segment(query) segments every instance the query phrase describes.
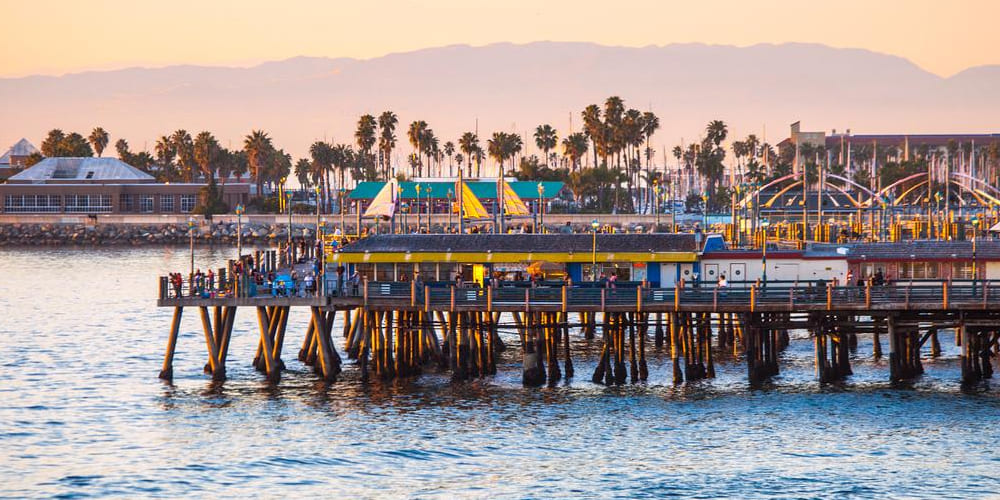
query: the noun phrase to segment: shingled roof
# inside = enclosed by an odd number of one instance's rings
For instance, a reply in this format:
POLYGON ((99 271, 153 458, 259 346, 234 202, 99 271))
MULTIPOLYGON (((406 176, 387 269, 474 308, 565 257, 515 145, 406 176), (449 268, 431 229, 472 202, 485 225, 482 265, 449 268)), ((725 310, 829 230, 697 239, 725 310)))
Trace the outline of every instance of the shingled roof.
MULTIPOLYGON (((377 252, 484 252, 488 250, 495 252, 575 252, 588 253, 592 251, 593 235, 584 233, 580 234, 463 234, 376 235, 361 240, 344 248, 342 252, 352 253, 377 252)), ((602 252, 695 252, 699 250, 695 242, 694 234, 597 234, 597 251, 602 252)))
MULTIPOLYGON (((849 260, 857 261, 864 260, 921 260, 944 259, 968 260, 972 259, 973 245, 972 241, 940 241, 929 240, 925 241, 912 241, 885 243, 863 243, 850 246, 849 260)), ((979 240, 976 245, 976 258, 986 260, 1000 260, 1000 241, 986 240, 979 240)))

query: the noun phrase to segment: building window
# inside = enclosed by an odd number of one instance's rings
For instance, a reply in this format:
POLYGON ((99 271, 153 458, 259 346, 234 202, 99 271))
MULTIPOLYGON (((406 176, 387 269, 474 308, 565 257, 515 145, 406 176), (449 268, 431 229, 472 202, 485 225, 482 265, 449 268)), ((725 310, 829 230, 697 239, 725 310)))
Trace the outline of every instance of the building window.
POLYGON ((951 278, 958 280, 969 280, 973 279, 973 266, 972 262, 956 262, 952 264, 952 273, 951 278))
MULTIPOLYGON (((367 278, 368 280, 372 280, 374 274, 373 269, 376 264, 368 263, 359 263, 355 265, 355 271, 363 278, 361 279, 367 278)), ((346 275, 344 279, 347 279, 346 275)))
POLYGON ((133 196, 128 194, 120 194, 119 199, 119 212, 133 212, 134 210, 133 196))
POLYGON ((4 202, 4 211, 12 213, 48 213, 59 212, 61 209, 61 197, 57 195, 6 195, 4 202))
POLYGON ((160 195, 160 211, 165 213, 169 213, 174 211, 174 197, 171 195, 160 195))
POLYGON ((193 211, 196 205, 196 195, 180 195, 180 208, 181 212, 185 213, 189 213, 193 211))
POLYGON ((65 212, 91 213, 108 213, 112 212, 111 195, 103 195, 94 194, 90 195, 67 195, 65 212))
MULTIPOLYGON (((938 270, 938 264, 934 262, 924 262, 918 261, 916 262, 901 262, 899 266, 900 274, 900 279, 937 279, 939 275, 938 270)), ((971 277, 971 268, 970 275, 971 277)))
MULTIPOLYGON (((610 278, 612 274, 616 274, 619 281, 627 281, 631 280, 632 274, 632 265, 629 263, 597 263, 597 278, 599 279, 602 272, 606 278, 610 278)), ((584 264, 582 267, 582 276, 585 281, 590 281, 593 275, 593 268, 591 264, 584 264)))
MULTIPOLYGON (((374 280, 378 281, 395 281, 394 270, 394 265, 390 263, 381 263, 376 265, 374 280)), ((372 275, 369 273, 369 279, 372 279, 372 275)))
POLYGON ((420 274, 420 278, 424 281, 438 281, 437 271, 437 267, 436 263, 421 262, 417 268, 420 274))
POLYGON ((139 195, 139 206, 140 212, 145 213, 153 213, 153 195, 139 195))

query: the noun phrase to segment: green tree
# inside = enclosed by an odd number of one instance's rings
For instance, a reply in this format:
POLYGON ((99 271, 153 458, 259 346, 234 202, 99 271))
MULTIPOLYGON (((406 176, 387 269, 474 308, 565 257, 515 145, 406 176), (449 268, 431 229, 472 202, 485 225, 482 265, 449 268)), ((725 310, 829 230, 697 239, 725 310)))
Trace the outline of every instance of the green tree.
POLYGON ((45 139, 42 141, 40 149, 41 153, 44 157, 56 157, 63 156, 61 147, 65 138, 65 135, 61 129, 51 129, 48 133, 45 139))
POLYGON ((420 155, 425 149, 423 143, 427 138, 427 134, 428 126, 426 122, 422 120, 412 121, 409 127, 407 133, 408 140, 417 156, 416 158, 417 162, 414 172, 416 177, 421 177, 423 173, 422 164, 420 155))
POLYGON ((585 133, 577 133, 569 134, 562 142, 563 150, 563 154, 569 158, 570 162, 570 169, 574 172, 581 167, 581 161, 588 151, 588 139, 585 133))
POLYGON ((252 130, 251 133, 244 138, 244 146, 250 171, 257 185, 257 195, 262 197, 264 181, 263 170, 265 168, 274 152, 274 147, 271 139, 268 134, 261 130, 252 130))
MULTIPOLYGON (((472 132, 464 132, 458 141, 460 150, 465 153, 468 164, 467 167, 467 176, 472 178, 472 164, 473 156, 476 155, 479 149, 479 140, 476 134, 472 132)), ((479 169, 477 163, 477 168, 476 177, 480 175, 479 169)))
POLYGON ((443 151, 444 155, 448 158, 449 176, 450 177, 454 175, 453 164, 453 160, 456 149, 455 150, 455 145, 452 141, 448 141, 444 143, 443 151))
POLYGON ((604 124, 602 121, 600 108, 595 104, 590 104, 581 113, 584 124, 584 132, 593 145, 592 149, 595 167, 599 165, 598 160, 598 154, 603 155, 605 150, 604 143, 605 134, 604 131, 604 124))
POLYGON ((41 154, 45 157, 93 157, 93 151, 89 143, 79 134, 74 132, 67 135, 58 129, 53 129, 48 134, 41 144, 41 154))
POLYGON ((102 154, 109 142, 109 135, 102 127, 95 127, 92 131, 88 138, 88 140, 99 158, 102 154))
POLYGON ((312 172, 312 167, 310 161, 304 158, 299 158, 295 164, 294 171, 296 178, 301 186, 305 189, 307 189, 313 186, 312 179, 313 179, 312 172))
POLYGON ((193 144, 193 153, 195 162, 204 176, 213 184, 215 183, 216 174, 218 166, 216 163, 220 153, 220 147, 214 136, 209 131, 202 131, 196 137, 193 144))
POLYGON ((379 116, 378 123, 380 132, 379 141, 380 157, 382 169, 382 177, 387 180, 390 176, 391 166, 391 154, 396 145, 395 128, 398 122, 397 116, 391 111, 385 111, 379 116))
POLYGON ((311 177, 316 180, 320 187, 321 195, 321 201, 325 212, 330 208, 328 200, 332 194, 329 181, 331 172, 333 167, 333 149, 331 145, 322 141, 316 141, 310 146, 309 151, 311 159, 310 170, 311 177))
POLYGON ((369 114, 360 116, 354 136, 359 154, 365 163, 369 162, 374 163, 374 159, 372 156, 372 149, 375 145, 377 141, 376 133, 377 131, 377 123, 375 117, 369 114))
POLYGON ((535 143, 537 147, 543 151, 544 155, 544 160, 547 166, 549 166, 549 151, 555 148, 558 143, 558 136, 556 131, 550 124, 544 124, 536 127, 534 134, 535 143))
POLYGON ((155 163, 157 167, 156 176, 158 181, 163 182, 177 181, 180 178, 174 164, 175 151, 170 136, 161 136, 157 141, 154 150, 156 157, 155 163))
POLYGON ((193 140, 189 133, 184 129, 180 129, 171 134, 171 140, 176 157, 177 166, 183 178, 187 182, 194 182, 196 174, 196 166, 193 153, 193 140))

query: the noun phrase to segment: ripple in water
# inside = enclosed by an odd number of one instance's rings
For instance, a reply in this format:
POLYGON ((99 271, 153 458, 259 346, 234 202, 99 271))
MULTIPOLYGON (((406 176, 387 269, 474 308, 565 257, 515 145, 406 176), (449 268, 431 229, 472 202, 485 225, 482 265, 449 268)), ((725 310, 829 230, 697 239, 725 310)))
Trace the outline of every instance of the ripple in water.
MULTIPOLYGON (((957 347, 946 341, 944 357, 925 361, 926 375, 911 383, 889 384, 886 362, 870 360, 871 342, 863 338, 853 361, 854 375, 845 382, 820 386, 813 378, 811 342, 796 339, 781 357, 782 374, 757 389, 748 387, 742 362, 722 356, 716 379, 673 387, 668 353, 653 351, 649 358, 650 380, 641 385, 608 388, 590 384, 597 344, 574 338, 575 380, 550 388, 522 389, 518 359, 512 348, 503 356, 497 377, 453 385, 445 374, 429 373, 414 379, 362 385, 350 363, 340 381, 326 388, 293 358, 279 386, 269 387, 249 365, 256 348, 254 314, 246 310, 238 314, 225 385, 212 384, 200 371, 206 360, 198 320, 186 316, 175 362, 175 385, 157 380, 171 311, 154 308, 155 275, 187 267, 188 252, 182 248, 88 249, 0 250, 0 304, 3 310, 0 382, 0 497, 113 496, 121 497, 335 495, 391 497, 847 497, 893 496, 963 498, 995 496, 1000 487, 997 477, 1000 400, 989 382, 965 391, 958 384, 957 347)), ((296 350, 309 317, 304 311, 292 311, 288 353, 296 350)), ((230 249, 198 249, 197 265, 217 267, 234 252, 230 249)), ((505 341, 513 347, 517 338, 506 332, 505 341)))

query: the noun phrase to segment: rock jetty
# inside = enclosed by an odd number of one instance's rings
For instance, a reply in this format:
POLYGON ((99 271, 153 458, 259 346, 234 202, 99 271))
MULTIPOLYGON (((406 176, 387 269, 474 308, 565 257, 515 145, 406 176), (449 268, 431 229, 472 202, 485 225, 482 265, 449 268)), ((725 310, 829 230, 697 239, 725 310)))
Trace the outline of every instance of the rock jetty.
MULTIPOLYGON (((46 224, 17 223, 13 224, 0 224, 0 246, 89 245, 109 245, 188 244, 190 240, 187 224, 167 224, 147 225, 125 224, 46 224)), ((192 228, 196 244, 235 244, 237 240, 237 224, 233 223, 198 224, 192 228)), ((278 242, 287 239, 287 224, 246 224, 242 226, 243 244, 278 242)), ((293 237, 311 239, 315 237, 315 226, 292 224, 293 237)))

